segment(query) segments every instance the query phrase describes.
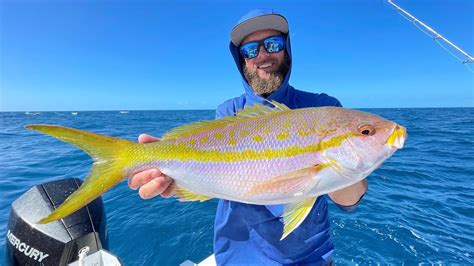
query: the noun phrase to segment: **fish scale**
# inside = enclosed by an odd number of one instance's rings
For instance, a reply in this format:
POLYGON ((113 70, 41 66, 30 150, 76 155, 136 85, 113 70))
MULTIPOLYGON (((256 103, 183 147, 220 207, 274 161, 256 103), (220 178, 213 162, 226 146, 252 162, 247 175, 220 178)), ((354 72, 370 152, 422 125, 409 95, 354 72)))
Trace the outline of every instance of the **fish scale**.
POLYGON ((269 118, 263 119, 257 123, 251 120, 242 121, 234 125, 226 126, 222 128, 218 128, 178 140, 181 143, 197 149, 206 149, 214 148, 219 151, 241 151, 245 149, 250 149, 258 151, 269 148, 280 149, 284 148, 289 145, 309 145, 317 143, 318 138, 301 137, 296 132, 305 129, 302 122, 307 118, 303 116, 289 115, 285 112, 269 118), (276 135, 281 133, 287 133, 290 137, 285 140, 278 140, 276 135), (230 135, 233 133, 238 142, 237 145, 229 145, 230 135), (238 138, 242 131, 249 132, 248 136, 238 138), (253 140, 257 134, 264 140, 257 142, 253 140), (204 137, 209 138, 209 142, 203 143, 199 141, 204 137), (222 133, 224 136, 221 140, 217 139, 215 136, 222 133), (289 122, 291 126, 286 128, 282 125, 289 122), (271 129, 270 133, 265 133, 265 129, 271 129), (190 143, 192 139, 194 145, 190 143))

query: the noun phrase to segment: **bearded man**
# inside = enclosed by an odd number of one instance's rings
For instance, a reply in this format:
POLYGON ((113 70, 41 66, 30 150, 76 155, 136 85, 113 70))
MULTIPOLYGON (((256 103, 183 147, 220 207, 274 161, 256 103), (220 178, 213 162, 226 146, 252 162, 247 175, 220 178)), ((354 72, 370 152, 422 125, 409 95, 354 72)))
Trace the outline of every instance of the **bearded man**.
MULTIPOLYGON (((218 265, 267 265, 300 264, 325 265, 332 263, 332 254, 334 250, 328 217, 328 197, 343 210, 351 210, 356 206, 367 190, 367 181, 363 180, 353 185, 318 198, 311 211, 301 225, 284 239, 280 240, 283 227, 281 216, 283 212, 283 205, 254 205, 220 199, 217 209, 214 228, 214 253, 218 265)), ((282 103, 293 109, 298 108, 330 106, 342 106, 337 99, 322 93, 313 93, 297 90, 289 84, 292 62, 289 28, 285 17, 269 9, 258 9, 251 11, 241 18, 230 34, 230 50, 242 78, 245 93, 240 96, 226 101, 216 109, 216 118, 234 116, 236 112, 255 103, 269 105, 271 100, 282 103)), ((152 169, 135 174, 129 181, 129 186, 134 189, 140 188, 139 194, 143 198, 150 198, 160 194, 165 197, 169 195, 169 186, 172 180, 157 169, 152 169)), ((159 139, 146 135, 141 135, 138 140, 142 143, 156 141, 159 139)))

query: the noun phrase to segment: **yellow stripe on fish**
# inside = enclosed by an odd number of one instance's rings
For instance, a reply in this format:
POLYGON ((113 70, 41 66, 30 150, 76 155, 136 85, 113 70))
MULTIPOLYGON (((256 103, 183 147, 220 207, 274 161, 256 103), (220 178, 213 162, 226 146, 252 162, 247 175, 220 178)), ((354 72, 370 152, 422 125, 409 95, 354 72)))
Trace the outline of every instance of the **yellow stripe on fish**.
MULTIPOLYGON (((206 150, 199 149, 187 146, 186 144, 180 143, 176 144, 163 141, 159 148, 161 152, 159 154, 151 153, 148 159, 140 162, 145 163, 150 161, 163 160, 193 161, 204 162, 233 162, 259 160, 268 160, 278 158, 286 158, 308 153, 322 152, 325 150, 339 146, 342 142, 348 138, 360 134, 351 133, 348 133, 333 137, 326 141, 321 141, 315 145, 301 146, 294 145, 281 149, 272 149, 268 148, 261 151, 257 151, 248 149, 241 151, 228 151, 206 150)), ((253 141, 259 142, 265 140, 258 136, 257 134, 253 141)), ((155 149, 158 147, 149 147, 155 149)))

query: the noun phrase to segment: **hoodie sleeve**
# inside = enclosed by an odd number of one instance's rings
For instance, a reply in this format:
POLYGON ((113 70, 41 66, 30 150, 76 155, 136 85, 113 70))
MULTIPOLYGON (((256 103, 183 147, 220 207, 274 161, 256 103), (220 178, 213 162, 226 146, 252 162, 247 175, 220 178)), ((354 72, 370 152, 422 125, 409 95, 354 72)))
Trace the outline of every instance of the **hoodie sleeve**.
POLYGON ((235 99, 230 99, 226 101, 218 106, 216 110, 216 114, 215 118, 218 119, 228 116, 234 116, 236 111, 235 110, 235 99))
POLYGON ((336 98, 328 95, 329 94, 323 93, 313 93, 305 91, 295 90, 295 99, 297 108, 316 107, 331 106, 342 107, 342 105, 340 101, 336 98))
POLYGON ((223 108, 221 106, 223 105, 219 105, 217 109, 216 110, 215 119, 219 119, 225 117, 223 108))
POLYGON ((327 101, 326 99, 328 105, 330 106, 343 107, 340 101, 336 98, 323 93, 326 97, 327 101))

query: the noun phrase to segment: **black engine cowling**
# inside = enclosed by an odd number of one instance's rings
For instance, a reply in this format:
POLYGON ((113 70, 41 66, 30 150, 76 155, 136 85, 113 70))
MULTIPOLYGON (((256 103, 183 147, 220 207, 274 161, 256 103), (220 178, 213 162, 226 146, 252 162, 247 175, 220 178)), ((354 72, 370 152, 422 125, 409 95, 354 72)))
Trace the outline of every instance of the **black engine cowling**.
POLYGON ((106 219, 102 199, 98 198, 73 214, 59 220, 46 224, 35 224, 42 218, 58 207, 68 196, 78 189, 82 182, 78 179, 64 179, 35 186, 19 197, 12 205, 8 223, 6 238, 6 265, 66 265, 78 259, 78 251, 87 245, 92 253, 102 249, 107 249, 106 219))

